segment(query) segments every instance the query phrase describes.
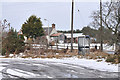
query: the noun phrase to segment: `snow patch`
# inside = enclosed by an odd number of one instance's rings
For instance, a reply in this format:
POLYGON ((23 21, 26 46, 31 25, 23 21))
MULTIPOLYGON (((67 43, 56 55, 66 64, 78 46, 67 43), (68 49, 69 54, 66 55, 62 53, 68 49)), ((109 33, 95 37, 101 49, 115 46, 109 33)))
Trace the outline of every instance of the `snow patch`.
POLYGON ((33 73, 21 70, 17 69, 13 70, 11 69, 7 69, 7 73, 17 76, 25 78, 33 78, 37 76, 39 75, 33 73))
POLYGON ((0 80, 2 80, 3 77, 1 71, 6 67, 1 67, 0 65, 0 80))
POLYGON ((1 56, 0 54, 0 58, 4 58, 6 56, 1 56))
MULTIPOLYGON (((35 59, 29 58, 24 58, 26 59, 22 58, 7 58, 8 61, 10 59, 15 60, 13 59, 18 60, 23 60, 36 61, 37 62, 38 61, 45 62, 43 61, 51 62, 60 63, 57 65, 63 65, 68 64, 68 63, 72 65, 72 63, 74 68, 74 66, 78 67, 75 65, 86 67, 93 69, 99 70, 102 71, 115 72, 119 72, 118 69, 118 65, 120 64, 111 64, 104 61, 106 60, 100 61, 102 62, 97 62, 97 60, 87 59, 80 59, 76 57, 73 57, 69 58, 64 58, 60 59, 52 58, 53 59, 47 58, 42 59, 44 58, 33 58, 35 59)), ((6 58, 2 58, 0 59, 6 60, 6 58)), ((38 66, 40 65, 37 64, 32 64, 38 66)))
POLYGON ((61 63, 61 65, 64 63, 66 63, 78 65, 86 67, 93 69, 94 69, 102 71, 114 72, 118 72, 118 64, 116 65, 114 64, 110 64, 104 61, 98 62, 96 60, 88 59, 84 59, 74 58, 70 58, 58 59, 52 58, 54 59, 47 59, 49 58, 43 59, 39 58, 37 59, 37 58, 33 60, 36 60, 49 61, 60 63, 61 63))
POLYGON ((6 67, 1 67, 0 65, 0 71, 1 71, 6 67))

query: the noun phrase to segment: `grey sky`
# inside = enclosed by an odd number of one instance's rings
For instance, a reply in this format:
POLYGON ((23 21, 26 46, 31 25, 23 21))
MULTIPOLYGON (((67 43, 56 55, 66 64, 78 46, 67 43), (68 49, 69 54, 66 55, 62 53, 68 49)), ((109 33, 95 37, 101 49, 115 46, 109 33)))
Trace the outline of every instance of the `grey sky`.
MULTIPOLYGON (((37 15, 35 16, 40 17, 44 26, 47 26, 47 22, 44 21, 44 19, 48 19, 49 21, 50 27, 52 23, 55 23, 56 25, 57 30, 70 30, 71 14, 71 2, 2 2, 2 20, 5 19, 7 19, 11 24, 11 26, 18 30, 20 29, 22 25, 28 18, 29 17, 32 15, 37 15)), ((92 20, 90 17, 90 16, 92 12, 93 11, 99 9, 99 2, 75 2, 74 19, 74 29, 80 29, 85 26, 89 24, 92 20), (79 13, 78 11, 79 8, 79 13)))

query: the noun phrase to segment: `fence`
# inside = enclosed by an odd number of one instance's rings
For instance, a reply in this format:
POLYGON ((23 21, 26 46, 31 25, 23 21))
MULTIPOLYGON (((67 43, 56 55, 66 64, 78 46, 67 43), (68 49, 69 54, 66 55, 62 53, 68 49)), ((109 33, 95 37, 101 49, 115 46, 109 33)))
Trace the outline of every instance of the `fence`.
MULTIPOLYGON (((50 45, 49 49, 55 49, 59 50, 64 49, 71 49, 71 46, 69 44, 68 46, 64 45, 50 45)), ((78 46, 73 46, 73 49, 78 49, 78 46)))
MULTIPOLYGON (((72 44, 68 43, 59 44, 58 43, 54 45, 51 45, 47 48, 50 49, 71 49, 71 45, 72 44)), ((41 45, 39 44, 32 44, 33 48, 43 48, 39 46, 41 45)), ((77 43, 73 43, 73 49, 78 49, 78 44, 77 43)), ((91 44, 90 46, 90 50, 92 48, 95 48, 96 44, 91 44)), ((100 45, 97 45, 97 49, 99 49, 100 45)), ((44 45, 43 44, 43 46, 44 46, 44 45)), ((45 46, 46 46, 46 45, 45 44, 45 46)))

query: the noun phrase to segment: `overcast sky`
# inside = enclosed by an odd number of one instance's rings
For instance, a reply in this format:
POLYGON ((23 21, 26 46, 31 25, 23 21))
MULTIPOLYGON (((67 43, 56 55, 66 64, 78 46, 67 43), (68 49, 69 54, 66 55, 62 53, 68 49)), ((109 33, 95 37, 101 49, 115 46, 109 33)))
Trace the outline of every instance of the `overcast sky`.
MULTIPOLYGON (((56 25, 56 29, 59 30, 70 30, 71 20, 71 3, 70 1, 66 2, 62 1, 64 2, 46 2, 48 1, 44 2, 33 2, 35 1, 29 2, 16 2, 16 0, 11 0, 11 3, 9 0, 7 3, 7 1, 2 2, 1 9, 2 7, 2 20, 5 19, 7 19, 11 24, 11 26, 18 30, 20 29, 22 25, 28 18, 29 17, 32 15, 36 15, 36 16, 41 18, 43 25, 46 26, 48 25, 48 22, 45 22, 44 19, 50 20, 49 21, 50 27, 52 23, 55 23, 56 25)), ((74 29, 80 29, 84 27, 85 26, 89 25, 89 23, 93 20, 90 17, 91 13, 96 10, 99 9, 99 3, 98 1, 94 2, 88 2, 76 1, 74 5, 74 29), (79 9, 79 13, 78 11, 79 9)))

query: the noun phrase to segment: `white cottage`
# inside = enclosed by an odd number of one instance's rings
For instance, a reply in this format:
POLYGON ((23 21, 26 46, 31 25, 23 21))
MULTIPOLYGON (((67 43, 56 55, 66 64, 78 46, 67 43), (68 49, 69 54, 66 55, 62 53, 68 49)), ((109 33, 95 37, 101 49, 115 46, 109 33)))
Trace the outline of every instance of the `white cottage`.
POLYGON ((64 34, 62 33, 58 33, 55 27, 55 24, 52 24, 52 27, 47 27, 49 26, 45 27, 47 26, 43 26, 43 28, 45 32, 46 37, 48 41, 48 42, 52 42, 53 41, 63 43, 64 41, 64 34))

